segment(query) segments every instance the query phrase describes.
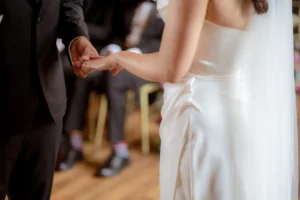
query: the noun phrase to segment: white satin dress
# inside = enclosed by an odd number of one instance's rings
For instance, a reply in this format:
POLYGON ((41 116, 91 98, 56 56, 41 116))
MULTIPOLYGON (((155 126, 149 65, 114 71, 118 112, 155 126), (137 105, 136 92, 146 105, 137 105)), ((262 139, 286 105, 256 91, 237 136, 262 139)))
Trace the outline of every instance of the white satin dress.
MULTIPOLYGON (((164 104, 162 110, 162 122, 160 130, 161 143, 160 174, 160 200, 167 200, 285 200, 290 200, 284 187, 274 189, 272 195, 261 192, 259 181, 255 182, 252 178, 256 172, 251 169, 252 164, 248 163, 251 157, 249 149, 256 148, 248 143, 251 139, 249 135, 243 135, 248 120, 245 114, 244 109, 248 99, 244 89, 245 86, 240 73, 240 69, 243 65, 242 60, 237 62, 236 53, 239 49, 238 43, 243 31, 220 26, 205 20, 199 43, 199 47, 189 72, 180 83, 173 84, 165 83, 164 88, 164 104), (275 199, 270 199, 271 195, 275 199)), ((167 0, 158 0, 158 9, 164 19, 167 12, 167 0)), ((256 163, 257 170, 264 163, 256 163)), ((276 173, 272 176, 276 181, 276 173)), ((287 170, 287 175, 291 175, 287 170)))

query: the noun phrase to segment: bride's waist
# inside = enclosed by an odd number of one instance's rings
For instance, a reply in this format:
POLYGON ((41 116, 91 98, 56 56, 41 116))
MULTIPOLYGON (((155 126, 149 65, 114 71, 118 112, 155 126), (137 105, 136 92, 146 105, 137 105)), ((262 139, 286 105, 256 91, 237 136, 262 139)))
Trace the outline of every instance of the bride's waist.
POLYGON ((207 59, 198 59, 193 62, 189 71, 189 73, 199 77, 206 78, 223 78, 235 76, 239 71, 239 68, 232 63, 223 61, 224 62, 218 61, 210 61, 207 59))
POLYGON ((236 89, 241 87, 244 83, 241 78, 241 73, 239 72, 228 74, 217 75, 215 74, 211 75, 207 74, 197 74, 190 72, 189 72, 177 83, 165 83, 164 86, 165 89, 177 90, 178 91, 179 90, 185 93, 189 93, 193 91, 201 90, 202 92, 208 90, 210 94, 213 91, 220 91, 219 88, 223 91, 232 90, 236 90, 236 89))

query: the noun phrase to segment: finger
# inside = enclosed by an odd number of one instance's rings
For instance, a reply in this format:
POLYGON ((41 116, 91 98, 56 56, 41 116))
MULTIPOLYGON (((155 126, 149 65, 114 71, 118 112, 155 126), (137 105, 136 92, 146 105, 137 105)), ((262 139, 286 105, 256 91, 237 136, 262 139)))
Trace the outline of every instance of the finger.
POLYGON ((85 78, 86 77, 88 73, 83 69, 82 65, 81 64, 79 68, 77 65, 77 68, 75 68, 78 75, 79 76, 82 78, 85 78))
POLYGON ((100 56, 96 49, 95 50, 93 46, 93 51, 91 52, 90 57, 100 57, 100 56))
POLYGON ((78 70, 78 73, 81 78, 86 78, 87 74, 82 71, 83 70, 78 70))
POLYGON ((119 74, 123 69, 124 68, 115 68, 112 70, 112 74, 115 76, 119 74))
POLYGON ((73 66, 73 70, 76 76, 79 76, 78 71, 78 63, 76 62, 74 62, 72 68, 73 66))
POLYGON ((73 65, 74 68, 79 69, 82 67, 82 62, 80 61, 76 61, 78 62, 74 62, 73 65))
POLYGON ((117 69, 112 69, 114 70, 111 70, 112 75, 115 76, 119 73, 118 72, 117 69))
POLYGON ((104 60, 91 60, 89 61, 88 61, 82 64, 82 67, 85 68, 95 69, 96 71, 96 69, 103 70, 109 69, 109 67, 105 64, 104 60))
POLYGON ((92 56, 91 55, 90 60, 97 60, 105 58, 104 56, 92 56))
POLYGON ((82 64, 84 64, 80 61, 79 61, 75 63, 74 62, 73 68, 76 75, 81 77, 84 78, 86 77, 89 72, 88 71, 83 69, 82 64))
POLYGON ((123 69, 124 68, 119 68, 116 73, 116 75, 120 73, 123 69))
POLYGON ((76 72, 76 73, 78 76, 82 68, 82 62, 80 61, 78 61, 73 64, 73 68, 76 72))
POLYGON ((99 57, 99 55, 95 48, 93 46, 89 45, 87 45, 85 49, 84 50, 84 51, 79 59, 81 60, 79 61, 85 62, 83 61, 87 61, 91 58, 89 57, 99 57))
POLYGON ((83 52, 82 54, 79 58, 80 61, 84 62, 89 60, 90 59, 90 55, 91 55, 90 51, 88 47, 86 47, 83 52))
POLYGON ((95 68, 89 68, 83 67, 82 70, 85 74, 89 74, 96 70, 95 68))

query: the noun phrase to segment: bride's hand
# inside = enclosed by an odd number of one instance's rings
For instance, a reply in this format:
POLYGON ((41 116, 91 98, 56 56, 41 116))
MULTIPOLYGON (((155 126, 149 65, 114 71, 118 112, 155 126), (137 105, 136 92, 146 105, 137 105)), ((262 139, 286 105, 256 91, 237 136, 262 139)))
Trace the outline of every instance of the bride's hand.
POLYGON ((96 70, 98 69, 96 67, 88 66, 87 67, 87 63, 90 59, 97 60, 95 59, 99 60, 105 57, 99 56, 96 57, 91 57, 87 60, 79 60, 73 64, 78 70, 79 68, 82 73, 81 73, 78 75, 82 78, 86 78, 88 75, 96 70))
POLYGON ((105 57, 90 57, 90 60, 89 60, 82 64, 82 66, 83 70, 89 73, 90 73, 96 70, 109 70, 111 71, 113 75, 117 75, 119 72, 123 70, 123 68, 117 64, 117 63, 113 53, 112 55, 105 57))

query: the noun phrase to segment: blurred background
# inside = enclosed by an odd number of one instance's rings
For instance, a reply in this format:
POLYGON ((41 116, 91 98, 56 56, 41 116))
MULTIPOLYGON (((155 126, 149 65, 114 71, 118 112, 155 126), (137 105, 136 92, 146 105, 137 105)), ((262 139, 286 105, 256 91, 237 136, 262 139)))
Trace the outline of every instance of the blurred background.
MULTIPOLYGON (((134 200, 159 199, 159 188, 158 184, 159 170, 159 151, 160 143, 159 136, 160 114, 163 90, 160 84, 148 82, 130 74, 124 70, 117 76, 113 76, 108 72, 94 72, 85 79, 75 76, 71 67, 63 44, 58 39, 57 44, 64 66, 68 100, 68 107, 64 122, 63 140, 57 162, 56 171, 53 187, 52 200, 134 200)), ((151 53, 159 50, 164 24, 157 11, 155 1, 149 0, 85 0, 84 6, 85 19, 89 30, 90 40, 101 56, 105 56, 122 50, 140 53, 151 53)))
MULTIPOLYGON (((160 150, 159 127, 161 121, 160 114, 163 90, 160 84, 148 82, 123 71, 118 76, 114 77, 108 72, 95 72, 85 79, 81 79, 75 76, 68 61, 63 44, 58 39, 57 43, 64 65, 65 77, 68 94, 68 107, 64 122, 63 140, 57 163, 56 172, 53 185, 52 200, 159 200, 159 154, 160 150)), ((84 11, 92 43, 102 56, 123 50, 132 51, 138 53, 149 53, 158 51, 164 25, 156 9, 155 1, 147 0, 85 0, 84 11)), ((293 1, 293 8, 295 48, 294 48, 296 92, 300 92, 300 0, 293 1)), ((297 102, 299 106, 300 99, 297 93, 297 102)), ((300 114, 298 110, 298 122, 300 119, 300 114)))

